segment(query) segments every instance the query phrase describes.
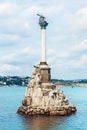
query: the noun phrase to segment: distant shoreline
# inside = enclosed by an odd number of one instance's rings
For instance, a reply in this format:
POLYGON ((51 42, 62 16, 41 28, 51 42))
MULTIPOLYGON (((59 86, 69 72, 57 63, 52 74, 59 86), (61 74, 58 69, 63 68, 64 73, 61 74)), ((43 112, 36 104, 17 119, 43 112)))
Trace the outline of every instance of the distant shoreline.
MULTIPOLYGON (((6 86, 10 86, 11 88, 11 86, 15 87, 16 86, 21 86, 19 87, 24 86, 26 87, 28 83, 28 81, 30 77, 28 76, 22 77, 24 76, 0 76, 0 87, 6 86)), ((71 80, 55 79, 51 79, 51 82, 54 83, 55 86, 60 86, 58 85, 62 86, 60 85, 65 86, 72 86, 72 87, 76 86, 87 87, 87 79, 83 79, 71 80)))
POLYGON ((75 86, 84 87, 87 87, 87 83, 76 83, 71 85, 75 86))
MULTIPOLYGON (((54 83, 55 86, 59 86, 72 87, 87 87, 87 83, 69 83, 71 84, 67 83, 64 83, 60 82, 62 83, 57 82, 59 83, 54 83)), ((27 85, 0 85, 0 87, 5 87, 3 86, 8 87, 27 87, 27 85)))
POLYGON ((87 83, 73 83, 61 82, 55 82, 57 83, 53 83, 57 86, 70 86, 75 87, 73 86, 83 87, 87 87, 87 83))

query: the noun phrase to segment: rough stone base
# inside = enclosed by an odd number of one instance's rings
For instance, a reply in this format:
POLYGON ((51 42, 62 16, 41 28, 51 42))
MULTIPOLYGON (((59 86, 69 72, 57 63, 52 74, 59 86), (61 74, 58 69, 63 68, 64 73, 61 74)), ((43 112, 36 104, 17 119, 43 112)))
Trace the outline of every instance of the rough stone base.
POLYGON ((55 111, 55 109, 52 111, 48 109, 43 109, 43 108, 28 106, 30 107, 23 106, 19 107, 18 111, 16 112, 20 114, 33 115, 43 115, 56 116, 66 116, 70 115, 76 111, 76 107, 72 106, 67 106, 58 108, 57 107, 55 111))
MULTIPOLYGON (((76 107, 70 104, 69 103, 68 99, 65 96, 63 92, 64 91, 54 89, 57 87, 54 84, 47 80, 47 81, 45 84, 42 79, 43 75, 42 71, 42 67, 46 69, 46 66, 38 65, 40 66, 35 66, 32 73, 32 77, 30 79, 28 83, 28 85, 26 89, 25 96, 22 102, 22 106, 18 108, 18 111, 16 111, 20 114, 35 115, 39 114, 37 115, 53 115, 62 116, 69 115, 75 112, 76 111, 76 107)), ((48 76, 46 77, 49 77, 49 73, 47 73, 48 76)))
MULTIPOLYGON (((69 115, 75 112, 76 111, 76 107, 72 105, 69 104, 68 100, 65 96, 63 92, 64 91, 58 90, 56 90, 54 86, 53 88, 53 85, 46 89, 47 84, 46 83, 46 87, 45 84, 43 85, 45 86, 43 89, 42 86, 36 86, 28 88, 27 87, 26 94, 26 95, 22 102, 22 106, 20 107, 19 108, 17 112, 20 114, 35 115, 51 115, 62 116, 69 115)), ((49 83, 48 87, 50 85, 49 83)))

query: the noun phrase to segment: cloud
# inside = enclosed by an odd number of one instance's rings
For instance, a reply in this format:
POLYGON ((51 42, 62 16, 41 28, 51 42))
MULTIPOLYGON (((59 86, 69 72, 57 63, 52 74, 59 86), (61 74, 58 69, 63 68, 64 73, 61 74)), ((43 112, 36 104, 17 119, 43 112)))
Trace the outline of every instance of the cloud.
POLYGON ((16 3, 12 2, 3 2, 1 3, 0 4, 0 34, 6 33, 7 34, 11 34, 22 35, 22 37, 25 36, 29 35, 29 28, 30 30, 29 19, 28 21, 27 17, 23 17, 23 15, 26 16, 23 14, 24 8, 23 10, 23 5, 20 5, 16 3))
POLYGON ((4 17, 12 15, 17 11, 18 11, 19 6, 15 3, 6 2, 2 2, 1 4, 0 2, 0 16, 3 15, 3 17, 6 16, 4 17))
POLYGON ((70 60, 69 65, 73 65, 72 68, 74 67, 75 68, 86 68, 87 64, 87 54, 83 54, 82 56, 77 59, 73 60, 70 60))
POLYGON ((38 55, 37 52, 38 52, 38 48, 36 52, 33 48, 27 47, 24 48, 20 48, 20 51, 16 49, 16 50, 13 51, 12 49, 12 52, 10 51, 6 53, 5 52, 1 58, 0 57, 0 62, 3 63, 17 62, 19 61, 20 62, 26 62, 24 63, 29 62, 29 60, 38 55))
POLYGON ((58 29, 57 28, 55 29, 54 30, 55 35, 54 36, 50 38, 51 42, 55 43, 65 39, 67 37, 63 35, 61 35, 57 36, 56 34, 58 33, 58 29))
POLYGON ((15 34, 2 34, 0 35, 0 44, 2 44, 2 43, 7 43, 8 44, 8 42, 10 43, 15 43, 18 42, 20 40, 20 37, 18 35, 15 35, 15 34), (7 42, 7 41, 9 41, 7 42))
POLYGON ((82 51, 87 50, 87 39, 83 40, 81 43, 75 44, 74 47, 73 45, 71 49, 75 51, 82 51))
POLYGON ((52 55, 54 57, 55 56, 57 58, 66 58, 70 57, 70 53, 68 52, 66 51, 68 50, 62 51, 58 50, 58 51, 53 49, 49 49, 48 51, 48 55, 51 59, 52 55))
POLYGON ((17 73, 16 72, 20 73, 21 69, 19 66, 12 65, 8 64, 0 64, 1 72, 0 70, 0 75, 16 75, 17 73))
POLYGON ((48 15, 57 14, 61 11, 62 11, 64 7, 63 7, 62 3, 61 5, 59 4, 60 5, 57 4, 53 5, 49 5, 49 4, 44 6, 43 4, 38 4, 40 5, 37 4, 32 6, 31 6, 25 9, 24 11, 25 17, 26 15, 30 16, 28 15, 32 16, 30 15, 40 13, 44 15, 44 14, 48 15))
POLYGON ((30 74, 32 67, 30 66, 33 66, 36 61, 37 64, 38 57, 38 53, 37 55, 38 49, 36 51, 32 48, 30 47, 26 47, 24 48, 20 48, 20 50, 18 49, 12 51, 12 52, 10 51, 6 53, 5 51, 4 55, 3 53, 0 59, 0 69, 1 67, 0 75, 31 75, 31 72, 30 74))
POLYGON ((20 50, 19 54, 25 55, 28 56, 35 56, 38 51, 38 48, 36 52, 33 48, 29 47, 26 47, 24 48, 21 50, 20 50))
POLYGON ((77 29, 77 31, 82 30, 86 30, 87 28, 87 6, 84 7, 80 9, 74 14, 70 14, 69 17, 68 16, 71 26, 71 28, 76 31, 77 29))
POLYGON ((15 54, 13 53, 11 53, 7 55, 3 55, 0 59, 0 63, 4 63, 5 61, 5 63, 10 61, 14 59, 15 54))

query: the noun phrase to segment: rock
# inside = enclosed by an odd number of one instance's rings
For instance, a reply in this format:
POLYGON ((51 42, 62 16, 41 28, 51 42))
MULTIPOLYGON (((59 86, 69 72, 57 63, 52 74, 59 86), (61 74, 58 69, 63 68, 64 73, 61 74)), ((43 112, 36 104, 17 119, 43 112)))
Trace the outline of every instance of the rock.
POLYGON ((29 97, 25 97, 22 101, 22 105, 24 106, 28 106, 31 105, 32 99, 29 97))
MULTIPOLYGON (((65 96, 63 91, 54 89, 57 87, 52 83, 50 82, 49 81, 45 83, 41 82, 41 79, 40 80, 38 76, 37 78, 37 74, 39 74, 40 78, 41 78, 40 72, 40 68, 38 68, 38 72, 36 68, 34 68, 31 79, 29 80, 28 85, 25 92, 25 96, 23 100, 22 101, 22 106, 18 108, 18 111, 16 111, 20 114, 33 115, 41 114, 42 115, 50 115, 63 116, 67 115, 66 116, 71 114, 75 112, 76 111, 76 107, 72 105, 71 106, 68 100, 65 96)), ((47 74, 47 69, 46 72, 47 74)))

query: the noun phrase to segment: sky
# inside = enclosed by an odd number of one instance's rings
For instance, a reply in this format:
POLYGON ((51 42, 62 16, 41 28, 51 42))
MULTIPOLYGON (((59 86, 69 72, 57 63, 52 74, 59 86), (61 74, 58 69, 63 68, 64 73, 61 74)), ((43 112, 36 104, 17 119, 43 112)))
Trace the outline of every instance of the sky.
POLYGON ((48 23, 49 23, 46 30, 46 34, 47 56, 47 62, 49 66, 51 69, 51 76, 52 78, 63 79, 87 79, 87 0, 0 0, 0 75, 13 76, 11 75, 22 76, 31 76, 32 72, 33 66, 36 65, 40 63, 41 39, 41 32, 39 24, 38 26, 38 21, 39 17, 36 15, 37 13, 41 14, 45 16, 48 23))

